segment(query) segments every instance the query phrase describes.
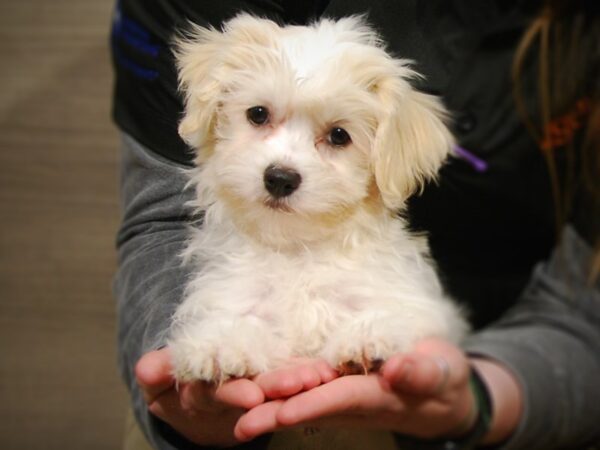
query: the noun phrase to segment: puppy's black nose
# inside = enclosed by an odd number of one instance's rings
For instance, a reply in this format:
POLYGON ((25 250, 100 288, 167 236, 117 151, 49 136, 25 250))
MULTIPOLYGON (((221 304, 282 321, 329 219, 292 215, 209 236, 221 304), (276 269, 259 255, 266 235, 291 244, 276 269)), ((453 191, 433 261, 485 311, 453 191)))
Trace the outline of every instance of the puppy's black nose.
POLYGON ((264 185, 268 192, 275 198, 282 198, 291 195, 299 186, 301 182, 301 175, 292 169, 282 168, 273 165, 269 165, 264 173, 264 185))

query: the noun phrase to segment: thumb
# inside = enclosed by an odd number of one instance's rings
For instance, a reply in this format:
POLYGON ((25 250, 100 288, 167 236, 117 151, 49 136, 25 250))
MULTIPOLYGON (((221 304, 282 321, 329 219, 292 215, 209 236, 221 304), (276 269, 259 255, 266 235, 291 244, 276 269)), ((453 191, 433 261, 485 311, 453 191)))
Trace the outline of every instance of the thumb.
POLYGON ((149 352, 143 355, 137 363, 135 367, 135 372, 136 380, 143 392, 145 400, 149 404, 153 402, 160 394, 172 388, 175 384, 175 380, 172 375, 172 368, 171 357, 169 349, 165 347, 159 350, 149 352))
POLYGON ((461 350, 448 342, 432 338, 419 343, 411 353, 395 355, 388 360, 382 369, 383 376, 395 390, 411 394, 423 396, 439 396, 451 389, 468 384, 470 368, 468 360, 461 350))
POLYGON ((410 354, 402 356, 395 356, 389 359, 383 368, 383 377, 389 382, 393 389, 402 392, 420 396, 433 396, 442 393, 448 385, 449 379, 451 375, 449 366, 445 359, 438 357, 434 357, 417 354, 410 354))

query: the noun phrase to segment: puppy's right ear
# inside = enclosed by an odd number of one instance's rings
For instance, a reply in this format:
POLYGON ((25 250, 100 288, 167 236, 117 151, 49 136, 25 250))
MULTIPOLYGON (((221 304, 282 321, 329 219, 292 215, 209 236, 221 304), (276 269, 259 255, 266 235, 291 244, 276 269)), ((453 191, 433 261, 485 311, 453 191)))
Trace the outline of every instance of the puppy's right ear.
POLYGON ((185 107, 184 115, 179 125, 179 134, 188 145, 197 150, 200 159, 207 157, 213 146, 217 114, 222 94, 226 91, 231 74, 237 70, 245 69, 262 70, 260 65, 256 67, 257 55, 256 48, 275 47, 279 26, 271 20, 261 19, 245 13, 241 13, 223 24, 223 32, 210 28, 206 28, 190 23, 189 30, 175 40, 175 55, 177 64, 180 90, 184 93, 185 107))
POLYGON ((217 64, 219 52, 222 48, 223 34, 215 29, 208 29, 192 24, 190 29, 185 35, 178 38, 175 43, 175 54, 178 71, 179 87, 184 96, 184 115, 178 127, 179 134, 187 144, 198 151, 200 156, 212 147, 211 142, 213 138, 216 115, 219 103, 219 96, 222 90, 221 81, 223 77, 221 65, 217 64))

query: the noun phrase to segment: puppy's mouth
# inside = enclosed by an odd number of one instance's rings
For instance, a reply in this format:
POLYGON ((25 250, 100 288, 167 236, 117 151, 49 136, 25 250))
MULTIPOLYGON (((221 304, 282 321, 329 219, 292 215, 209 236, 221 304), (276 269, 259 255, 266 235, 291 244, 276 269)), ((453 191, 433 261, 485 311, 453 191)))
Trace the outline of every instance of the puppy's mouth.
POLYGON ((283 212, 288 213, 292 213, 293 211, 286 199, 284 198, 277 199, 269 196, 263 200, 263 204, 268 208, 275 211, 283 212))

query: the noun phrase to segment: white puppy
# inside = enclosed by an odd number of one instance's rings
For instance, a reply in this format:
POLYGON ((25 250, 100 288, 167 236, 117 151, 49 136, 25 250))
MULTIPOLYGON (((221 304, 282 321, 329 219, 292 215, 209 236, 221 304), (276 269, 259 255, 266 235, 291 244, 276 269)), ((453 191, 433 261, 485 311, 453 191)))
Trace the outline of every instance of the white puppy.
POLYGON ((197 152, 197 168, 191 173, 197 196, 195 207, 205 212, 202 226, 195 231, 185 254, 194 266, 195 274, 174 317, 169 344, 174 358, 175 376, 181 381, 199 380, 216 381, 261 373, 297 356, 321 357, 344 372, 360 366, 367 371, 394 353, 406 350, 423 337, 438 336, 457 342, 468 329, 459 309, 445 297, 429 259, 425 240, 410 234, 399 214, 407 198, 435 176, 453 143, 443 122, 444 110, 436 98, 414 91, 407 80, 416 76, 406 63, 387 54, 378 36, 358 17, 322 21, 306 27, 279 27, 277 23, 243 14, 226 23, 222 32, 198 27, 178 44, 177 53, 181 86, 186 97, 185 112, 178 131, 197 152))

